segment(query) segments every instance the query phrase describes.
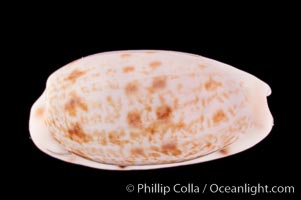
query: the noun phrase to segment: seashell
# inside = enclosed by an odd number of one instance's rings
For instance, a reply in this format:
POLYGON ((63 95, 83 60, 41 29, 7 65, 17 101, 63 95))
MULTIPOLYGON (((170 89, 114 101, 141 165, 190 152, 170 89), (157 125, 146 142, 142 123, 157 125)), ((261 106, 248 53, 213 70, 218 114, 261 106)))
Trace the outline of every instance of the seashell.
POLYGON ((120 170, 141 170, 185 165, 213 160, 235 154, 251 147, 266 137, 271 130, 273 123, 273 119, 268 107, 266 97, 272 92, 268 85, 252 75, 220 62, 200 56, 181 52, 137 50, 135 51, 119 51, 100 53, 80 59, 68 64, 55 72, 48 78, 45 91, 32 107, 30 117, 30 131, 32 139, 38 148, 49 155, 68 162, 101 169, 120 170))

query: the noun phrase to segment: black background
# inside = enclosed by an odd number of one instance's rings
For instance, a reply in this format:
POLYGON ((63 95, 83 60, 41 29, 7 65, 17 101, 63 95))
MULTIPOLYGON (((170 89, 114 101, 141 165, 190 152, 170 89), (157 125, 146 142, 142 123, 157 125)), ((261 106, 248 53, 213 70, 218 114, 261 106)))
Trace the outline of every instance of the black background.
MULTIPOLYGON (((71 15, 63 19, 56 16, 56 11, 40 21, 38 19, 43 11, 33 14, 28 13, 16 23, 11 23, 12 33, 7 41, 12 43, 8 49, 12 77, 10 83, 15 88, 7 93, 14 103, 13 110, 8 117, 12 123, 9 130, 10 141, 14 141, 12 146, 9 141, 6 155, 10 155, 8 164, 3 164, 8 167, 7 174, 10 178, 8 186, 15 188, 30 188, 21 195, 33 197, 49 196, 58 198, 69 197, 95 198, 100 199, 118 196, 127 199, 143 199, 148 195, 126 192, 125 187, 128 184, 148 183, 146 184, 159 183, 168 185, 193 183, 199 185, 216 183, 222 185, 262 184, 275 185, 295 185, 295 193, 299 190, 298 180, 300 167, 297 163, 300 159, 299 152, 298 123, 293 116, 300 111, 300 104, 295 104, 298 81, 296 68, 298 64, 291 61, 296 57, 294 48, 297 41, 292 38, 294 33, 294 23, 288 19, 283 19, 277 12, 264 14, 266 10, 262 10, 259 18, 254 18, 254 13, 250 13, 249 17, 241 19, 242 12, 229 19, 224 19, 223 14, 215 20, 208 20, 196 12, 192 22, 189 18, 184 20, 180 14, 177 18, 171 17, 167 14, 165 18, 155 18, 155 11, 148 17, 142 16, 143 11, 137 15, 133 14, 129 19, 124 19, 122 14, 116 19, 107 15, 81 19, 81 14, 71 15), (30 107, 43 91, 47 78, 53 71, 70 62, 81 57, 100 52, 126 49, 158 49, 180 51, 198 54, 226 63, 248 72, 267 82, 272 87, 272 95, 268 98, 269 106, 274 118, 274 127, 269 136, 255 147, 236 155, 215 161, 181 167, 144 171, 127 171, 123 172, 92 169, 63 162, 46 155, 36 148, 29 137, 28 124, 30 107), (40 191, 39 195, 33 191, 40 191)), ((265 195, 260 194, 255 196, 234 194, 179 194, 173 196, 177 199, 223 199, 227 197, 235 199, 291 199, 296 198, 297 194, 273 194, 265 195)), ((155 199, 164 199, 172 196, 165 197, 160 194, 155 194, 155 199)))

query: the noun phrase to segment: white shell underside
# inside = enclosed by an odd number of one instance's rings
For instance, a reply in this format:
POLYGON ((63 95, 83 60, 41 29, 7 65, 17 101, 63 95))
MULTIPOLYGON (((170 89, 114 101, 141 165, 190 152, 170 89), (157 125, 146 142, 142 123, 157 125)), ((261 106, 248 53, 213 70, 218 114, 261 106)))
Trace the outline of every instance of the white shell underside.
MULTIPOLYGON (((228 68, 235 76, 239 76, 246 83, 245 85, 249 92, 249 96, 253 101, 252 109, 255 116, 254 126, 251 128, 237 140, 231 144, 210 154, 186 161, 164 164, 143 165, 123 166, 105 164, 87 159, 72 153, 64 149, 64 147, 55 140, 50 133, 42 118, 40 118, 34 113, 37 113, 39 108, 45 106, 45 91, 41 96, 34 104, 31 109, 29 126, 31 137, 35 145, 41 150, 47 154, 58 159, 75 164, 101 169, 114 170, 139 170, 163 168, 187 165, 204 162, 221 158, 241 152, 255 145, 266 137, 272 129, 273 123, 273 119, 269 110, 266 97, 272 92, 268 85, 255 77, 247 73, 225 64, 206 58, 202 58, 221 66, 228 68)), ((124 52, 134 53, 136 51, 121 51, 124 52)))

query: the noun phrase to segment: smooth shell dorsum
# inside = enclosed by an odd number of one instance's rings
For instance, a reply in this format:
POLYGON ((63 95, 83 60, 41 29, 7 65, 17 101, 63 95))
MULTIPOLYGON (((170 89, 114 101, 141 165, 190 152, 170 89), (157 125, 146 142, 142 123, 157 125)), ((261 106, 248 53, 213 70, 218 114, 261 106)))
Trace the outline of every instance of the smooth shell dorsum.
POLYGON ((166 51, 119 51, 96 54, 75 61, 54 72, 48 79, 45 91, 32 107, 30 121, 30 131, 34 142, 41 150, 54 157, 70 162, 97 168, 122 170, 159 168, 197 163, 224 157, 244 150, 256 144, 266 136, 272 128, 273 120, 268 108, 266 98, 271 92, 269 86, 254 76, 230 66, 201 56, 178 52, 166 51))

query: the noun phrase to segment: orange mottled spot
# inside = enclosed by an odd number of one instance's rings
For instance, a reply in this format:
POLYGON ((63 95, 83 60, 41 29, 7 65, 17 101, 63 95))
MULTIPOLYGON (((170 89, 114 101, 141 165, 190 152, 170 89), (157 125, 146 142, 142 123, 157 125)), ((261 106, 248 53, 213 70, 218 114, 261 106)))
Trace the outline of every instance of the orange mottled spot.
POLYGON ((126 73, 127 73, 131 72, 135 70, 135 67, 133 66, 127 66, 123 68, 123 72, 126 73))
POLYGON ((140 134, 137 132, 130 132, 130 138, 132 139, 136 139, 142 134, 140 134))
POLYGON ((166 154, 170 154, 176 156, 182 153, 181 152, 179 149, 178 149, 176 144, 174 143, 169 143, 162 145, 162 150, 161 148, 162 153, 166 154))
POLYGON ((131 56, 131 54, 129 53, 124 53, 120 54, 120 57, 123 58, 127 58, 131 56))
POLYGON ((151 150, 156 152, 160 151, 160 148, 156 146, 151 146, 150 148, 151 150))
POLYGON ((156 113, 157 119, 162 120, 168 120, 170 117, 172 113, 172 109, 168 106, 166 105, 162 105, 164 106, 161 106, 156 109, 156 113))
POLYGON ((81 70, 76 69, 72 71, 66 79, 67 80, 72 82, 73 83, 80 77, 86 74, 86 73, 85 71, 81 71, 81 70))
POLYGON ((128 113, 127 116, 127 121, 130 126, 135 127, 139 127, 141 124, 141 117, 139 112, 137 111, 132 111, 128 113))
POLYGON ((121 143, 120 139, 118 134, 114 132, 109 132, 108 135, 109 141, 113 144, 120 145, 121 143))
POLYGON ((138 90, 138 84, 135 82, 132 82, 128 83, 125 87, 125 91, 127 95, 135 94, 138 90))
POLYGON ((213 119, 212 117, 213 122, 215 125, 227 120, 228 120, 228 118, 224 112, 223 110, 219 110, 213 115, 213 119))
POLYGON ((149 63, 149 66, 154 69, 161 66, 162 64, 162 62, 158 61, 153 61, 149 63))
POLYGON ((155 54, 157 52, 153 51, 147 51, 146 54, 155 54))
POLYGON ((102 138, 101 137, 99 141, 101 145, 106 146, 107 145, 107 141, 105 137, 102 138))
POLYGON ((206 100, 203 98, 201 101, 201 103, 204 109, 206 106, 206 100))
POLYGON ((205 119, 203 114, 201 114, 200 118, 200 122, 203 123, 204 123, 204 121, 205 119))
POLYGON ((108 103, 111 105, 114 104, 113 100, 111 96, 107 96, 106 98, 108 103))
POLYGON ((177 123, 174 125, 175 129, 184 129, 185 128, 185 124, 181 119, 181 121, 177 123))
POLYGON ((213 142, 213 143, 217 142, 217 137, 211 134, 208 134, 206 137, 207 140, 213 142))
POLYGON ((165 88, 166 84, 166 78, 164 77, 155 77, 153 80, 152 84, 152 88, 155 89, 161 89, 165 88))
POLYGON ((208 134, 205 138, 206 142, 205 146, 210 149, 213 148, 215 147, 213 146, 217 143, 217 139, 216 136, 212 135, 213 134, 208 134))
POLYGON ((153 111, 152 110, 152 107, 150 106, 145 106, 145 110, 149 112, 153 111))
POLYGON ((153 135, 157 133, 158 129, 158 125, 155 123, 152 124, 147 127, 146 126, 145 132, 150 133, 150 135, 153 135))
POLYGON ((215 90, 222 85, 221 82, 216 81, 212 79, 208 80, 205 84, 205 87, 207 91, 210 91, 215 90))
POLYGON ((71 117, 72 116, 76 116, 76 113, 77 109, 80 109, 84 111, 88 111, 88 107, 85 101, 83 100, 74 93, 71 94, 71 98, 65 105, 65 109, 71 117))
POLYGON ((83 130, 79 123, 74 123, 76 124, 73 124, 71 128, 67 130, 68 137, 72 140, 79 143, 86 143, 92 140, 92 137, 91 136, 86 134, 83 130))
POLYGON ((38 108, 37 109, 35 113, 37 118, 38 117, 42 117, 43 116, 45 111, 44 107, 40 107, 38 108))
POLYGON ((119 89, 119 85, 115 82, 112 82, 108 83, 108 88, 113 89, 111 90, 119 89))
POLYGON ((135 148, 131 149, 131 154, 133 154, 133 156, 144 156, 144 150, 141 148, 135 148))
POLYGON ((97 132, 94 134, 98 139, 99 144, 100 144, 104 146, 108 145, 107 144, 107 142, 106 133, 102 131, 103 132, 97 132))
POLYGON ((214 145, 210 142, 207 142, 205 146, 206 148, 211 149, 213 146, 214 145))
POLYGON ((209 117, 207 120, 207 128, 210 128, 211 126, 211 121, 209 117))

